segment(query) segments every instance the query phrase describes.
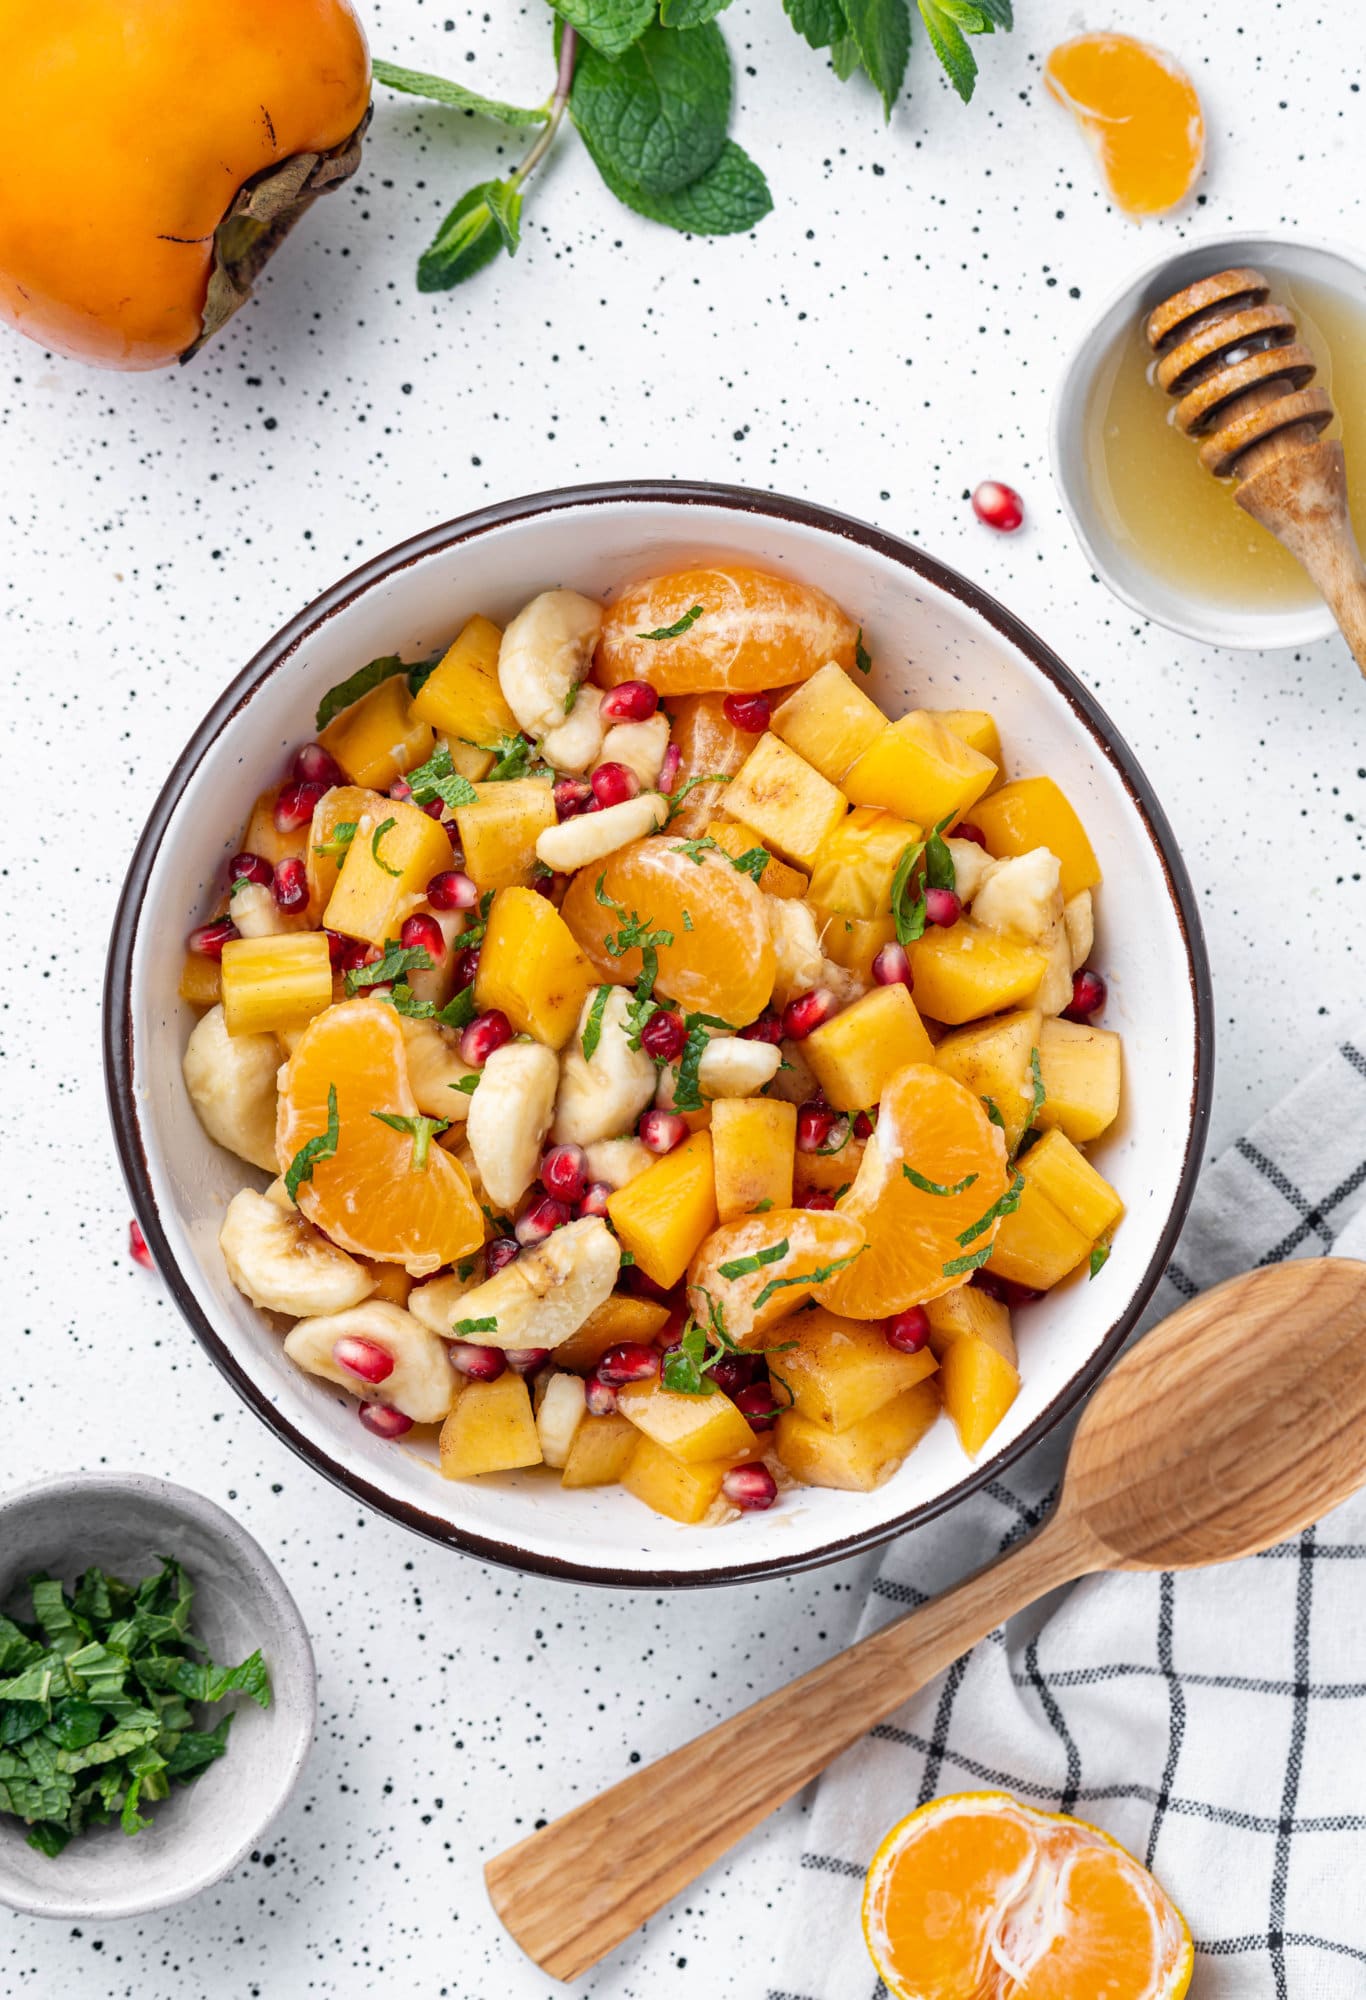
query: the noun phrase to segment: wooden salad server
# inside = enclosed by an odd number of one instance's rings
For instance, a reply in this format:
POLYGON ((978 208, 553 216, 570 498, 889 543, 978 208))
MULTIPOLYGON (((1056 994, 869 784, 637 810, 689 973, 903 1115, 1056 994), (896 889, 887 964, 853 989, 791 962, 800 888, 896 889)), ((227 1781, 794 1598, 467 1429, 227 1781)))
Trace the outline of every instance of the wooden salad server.
POLYGON ((1147 339, 1157 358, 1156 380, 1176 401, 1175 418, 1182 431, 1200 442, 1200 461, 1214 477, 1236 479, 1236 503, 1271 531, 1299 562, 1329 606, 1361 670, 1366 674, 1366 573, 1348 509, 1343 444, 1321 435, 1334 416, 1331 398, 1323 386, 1310 386, 1317 367, 1310 350, 1298 341, 1292 313, 1271 299, 1267 279, 1255 269, 1232 267, 1183 288, 1154 309, 1146 322, 1147 339))
POLYGON ((1254 1554, 1296 1533, 1366 1483, 1366 1263, 1328 1258, 1277 1264, 1226 1282, 1184 1306, 1126 1352, 1095 1391, 1075 1431, 1058 1505, 1034 1536, 950 1591, 911 1612, 491 1859, 484 1872, 494 1909, 523 1950, 551 1976, 570 1981, 599 1960, 835 1758, 995 1627, 1059 1585, 1097 1571, 1193 1568, 1254 1554))

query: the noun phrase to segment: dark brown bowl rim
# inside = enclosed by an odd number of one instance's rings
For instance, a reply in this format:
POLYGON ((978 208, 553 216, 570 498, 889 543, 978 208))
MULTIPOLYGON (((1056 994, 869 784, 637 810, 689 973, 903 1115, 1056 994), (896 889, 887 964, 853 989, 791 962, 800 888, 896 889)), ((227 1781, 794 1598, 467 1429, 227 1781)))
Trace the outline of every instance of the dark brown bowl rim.
POLYGON ((1138 762, 1095 698, 1036 634, 985 591, 931 554, 862 521, 790 496, 704 482, 630 481, 580 485, 503 501, 423 531, 365 563, 336 582, 275 634, 215 701, 176 760, 134 851, 115 916, 104 985, 104 1050, 108 1103, 118 1155, 139 1223, 175 1304, 219 1369, 271 1430, 313 1468, 376 1511, 433 1541, 494 1564, 565 1581, 654 1590, 735 1584, 799 1573, 868 1551, 948 1511, 1001 1475, 1073 1410, 1114 1360, 1159 1282, 1184 1222, 1203 1155, 1213 1082, 1213 1013, 1208 960, 1195 895, 1164 811, 1138 762), (1153 1255, 1129 1303, 1085 1362, 1023 1433, 945 1492, 881 1524, 795 1556, 724 1562, 702 1571, 621 1570, 539 1554, 456 1527, 381 1491, 331 1459, 275 1406, 217 1333, 171 1254, 153 1193, 137 1107, 132 1014, 132 977, 142 903, 157 853, 185 785, 212 742, 266 679, 285 665, 306 637, 370 588, 436 552, 543 514, 621 503, 726 509, 775 519, 844 539, 899 564, 982 617, 1059 690, 1123 783, 1157 853, 1186 950, 1196 1029, 1189 1125, 1180 1181, 1153 1255))

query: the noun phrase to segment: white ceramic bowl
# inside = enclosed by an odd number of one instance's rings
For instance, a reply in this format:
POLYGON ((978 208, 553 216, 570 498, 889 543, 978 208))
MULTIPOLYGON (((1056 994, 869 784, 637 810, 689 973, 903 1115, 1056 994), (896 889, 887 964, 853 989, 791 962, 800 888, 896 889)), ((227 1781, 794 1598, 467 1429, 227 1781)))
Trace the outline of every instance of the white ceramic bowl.
MULTIPOLYGON (((1299 647, 1331 637, 1337 628, 1326 604, 1316 598, 1281 609, 1247 608, 1213 601, 1150 569, 1112 532, 1096 498, 1087 469, 1085 413, 1097 375, 1123 334, 1160 302, 1197 279, 1227 267, 1252 266, 1272 276, 1303 277, 1347 295, 1366 310, 1366 262, 1343 245, 1275 231, 1238 231, 1206 236, 1171 254, 1166 252, 1136 272, 1105 302, 1072 352, 1055 393, 1050 420, 1050 453, 1054 479, 1067 516, 1096 574, 1125 604, 1169 629, 1212 645, 1251 650, 1299 647)), ((1154 423, 1165 420, 1161 406, 1154 408, 1154 423)))
POLYGON ((1118 1349, 1157 1280, 1184 1215, 1203 1144, 1213 1061, 1207 969, 1194 898, 1166 821, 1133 759, 1089 694, 1036 637, 984 593, 919 550, 857 522, 793 500, 722 487, 658 484, 569 490, 515 501, 430 530, 343 579, 270 642, 215 705, 176 764, 137 848, 115 924, 106 995, 106 1059, 114 1126, 135 1206, 157 1264, 206 1349, 269 1424, 311 1462, 360 1498, 435 1539, 514 1566, 622 1586, 720 1582, 811 1565, 880 1540, 951 1505, 995 1474, 1072 1407, 1118 1349), (806 1489, 719 1532, 683 1528, 653 1514, 617 1488, 565 1493, 542 1475, 513 1474, 446 1484, 419 1451, 374 1440, 357 1421, 352 1400, 292 1367, 267 1323, 229 1284, 216 1244, 223 1207, 251 1172, 204 1137, 181 1081, 180 1057, 193 1017, 176 993, 185 933, 201 919, 255 794, 305 737, 320 693, 374 656, 396 652, 417 660, 449 640, 474 611, 505 619, 533 592, 557 583, 605 596, 632 579, 728 555, 817 582, 861 620, 875 661, 870 690, 894 716, 913 706, 989 706, 997 715, 1013 771, 1051 773, 1080 809, 1104 869, 1096 959, 1111 983, 1107 1022, 1124 1033, 1129 1082, 1123 1116, 1097 1156, 1129 1208, 1105 1272, 1019 1314, 1024 1388, 979 1465, 966 1460, 948 1424, 939 1424, 888 1485, 868 1495, 806 1489))
POLYGON ((180 1903, 226 1877, 256 1845, 295 1787, 311 1744, 317 1712, 314 1662, 306 1627, 284 1583, 256 1542, 223 1509, 192 1491, 139 1473, 91 1472, 56 1476, 0 1496, 0 1606, 9 1609, 30 1573, 46 1570, 70 1587, 79 1571, 94 1565, 132 1582, 158 1569, 163 1554, 181 1559, 195 1587, 192 1627, 219 1663, 235 1664, 259 1646, 270 1672, 273 1699, 267 1710, 236 1696, 226 1704, 234 1713, 227 1754, 150 1810, 151 1826, 131 1837, 115 1825, 89 1829, 53 1859, 28 1846, 24 1825, 8 1815, 0 1816, 0 1903, 42 1917, 92 1921, 134 1916, 180 1903))

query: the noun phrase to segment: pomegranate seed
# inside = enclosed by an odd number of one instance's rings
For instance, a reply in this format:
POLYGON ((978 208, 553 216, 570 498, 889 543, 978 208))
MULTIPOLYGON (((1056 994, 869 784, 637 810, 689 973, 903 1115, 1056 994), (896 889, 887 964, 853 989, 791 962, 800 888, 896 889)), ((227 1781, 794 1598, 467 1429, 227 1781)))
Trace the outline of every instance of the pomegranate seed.
POLYGON ((661 1358, 657 1348, 643 1343, 628 1342, 615 1345, 606 1351, 599 1360, 596 1372, 599 1380, 614 1388, 630 1383, 651 1379, 659 1373, 661 1358))
POLYGON ((836 1114, 827 1107, 810 1101, 800 1106, 797 1113, 796 1136, 796 1150, 807 1153, 815 1153, 826 1145, 837 1122, 836 1114))
POLYGON ((1024 518, 1022 500, 1014 489, 998 481, 988 480, 980 483, 971 494, 971 505, 978 519, 991 528, 1003 532, 1012 532, 1020 527, 1024 518))
POLYGON ((442 823, 452 849, 453 859, 459 867, 463 864, 464 856, 458 824, 453 819, 442 823))
POLYGON ((772 1506, 778 1497, 777 1483, 771 1471, 762 1463, 734 1466, 724 1476, 721 1490, 726 1499, 743 1511, 762 1511, 772 1506))
POLYGON ((515 1373, 522 1376, 528 1376, 535 1373, 548 1360, 551 1351, 544 1348, 506 1350, 506 1359, 508 1367, 515 1373))
POLYGON ((434 908, 448 911, 473 909, 478 901, 479 892, 473 880, 463 872, 451 870, 442 872, 431 878, 426 887, 426 899, 434 908))
POLYGON ((951 838, 965 840, 977 845, 985 850, 987 845, 986 838, 982 830, 975 823, 961 822, 953 830, 951 838))
POLYGON ((556 780, 552 788, 552 795, 557 817, 560 822, 579 815, 593 808, 594 800, 593 787, 587 780, 565 777, 556 780))
POLYGON ((350 938, 328 929, 325 934, 327 936, 331 963, 334 969, 345 971, 355 969, 366 962, 373 948, 364 941, 350 938))
POLYGON ((669 1309, 679 1302, 675 1294, 667 1290, 652 1279, 637 1265, 629 1265, 620 1272, 617 1288, 633 1296, 647 1299, 655 1303, 664 1303, 669 1309))
POLYGON ((661 1009, 652 1015, 641 1032, 641 1048, 658 1062, 671 1063, 681 1055, 687 1040, 687 1030, 681 1017, 670 1009, 661 1009))
POLYGON ((333 757, 319 743, 313 742, 304 745, 296 752, 292 763, 291 774, 294 779, 304 783, 318 785, 326 789, 342 785, 345 781, 343 772, 333 757))
POLYGON ((834 995, 827 989, 818 988, 796 996, 784 1010, 782 1017, 782 1033, 792 1040, 803 1040, 837 1011, 837 1003, 834 995))
POLYGON ((721 1391, 733 1396, 759 1379, 766 1366, 762 1356, 751 1354, 728 1354, 723 1355, 710 1370, 711 1377, 721 1391))
POLYGON ((237 928, 230 919, 225 918, 199 927, 191 932, 187 941, 188 949, 197 954, 213 959, 221 959, 223 946, 238 936, 237 928))
POLYGON ((608 1183, 599 1181, 588 1185, 578 1203, 576 1212, 579 1217, 605 1217, 608 1212, 608 1200, 614 1191, 608 1183))
POLYGON ((395 778, 388 790, 387 796, 401 802, 411 801, 413 795, 412 789, 404 777, 400 776, 395 778))
POLYGON ((583 1196, 587 1186, 586 1158, 582 1148, 573 1144, 562 1144, 550 1148, 543 1157, 540 1166, 539 1177, 546 1192, 569 1204, 578 1203, 583 1196))
POLYGON ((632 680, 621 683, 606 694, 598 710, 603 721, 643 721, 652 717, 658 706, 659 697, 657 691, 645 681, 632 680))
POLYGON ((682 1334, 690 1316, 686 1306, 680 1305, 671 1309, 666 1320, 655 1337, 657 1344, 665 1354, 680 1345, 682 1334))
POLYGON ((243 880, 269 887, 274 872, 270 863, 262 857, 248 852, 235 854, 228 863, 227 878, 230 884, 243 880))
POLYGON ((593 796, 599 809, 604 809, 638 796, 641 788, 639 779, 633 771, 621 763, 609 762, 599 766, 592 774, 590 782, 593 796))
POLYGON ((856 1139, 867 1140, 872 1134, 875 1128, 871 1117, 865 1112, 858 1112, 855 1116, 853 1122, 853 1135, 856 1139))
POLYGON ((771 705, 766 695, 761 694, 734 694, 726 696, 723 701, 723 712, 726 718, 736 730, 746 733, 762 733, 768 728, 771 715, 771 705))
POLYGON ((407 948, 420 948, 425 950, 434 963, 438 963, 444 958, 446 950, 445 937, 441 927, 433 917, 425 913, 416 913, 405 920, 400 929, 400 944, 407 948))
POLYGON ((276 799, 273 810, 273 820, 276 830, 283 833, 297 830, 311 823, 315 807, 328 787, 314 782, 291 781, 282 788, 276 799))
POLYGON ((532 1202, 515 1224, 516 1242, 525 1247, 543 1241, 556 1229, 572 1220, 572 1210, 567 1204, 549 1195, 542 1195, 532 1202))
POLYGON ((637 1129, 640 1140, 650 1151, 662 1155, 672 1151, 688 1136, 688 1126, 682 1114, 651 1108, 642 1115, 637 1129))
POLYGON ((472 986, 477 976, 479 964, 480 954, 478 946, 464 948, 458 953, 454 962, 454 975, 457 991, 472 986))
POLYGON ((553 900, 558 889, 561 894, 567 885, 568 877, 551 872, 546 874, 537 874, 531 885, 533 891, 548 900, 553 900))
POLYGON ((780 1413, 769 1381, 760 1381, 740 1390, 732 1400, 745 1417, 751 1429, 757 1432, 767 1431, 773 1428, 780 1413))
POLYGON ((956 923, 962 912, 962 903, 955 891, 939 888, 928 888, 925 892, 925 909, 928 922, 943 927, 948 927, 956 923))
POLYGON ((671 795, 676 784, 681 763, 681 748, 676 744, 671 742, 666 749, 658 782, 659 791, 666 796, 671 795))
POLYGON ((902 984, 909 990, 913 985, 913 976, 908 951, 899 943, 890 943, 879 949, 872 962, 872 975, 876 983, 883 985, 902 984))
POLYGON ((588 1415, 603 1416, 614 1414, 618 1408, 616 1391, 596 1374, 588 1376, 585 1382, 585 1402, 588 1415))
POLYGON ((1105 1006, 1107 998, 1107 985, 1102 976, 1089 969, 1083 969, 1074 976, 1071 1004, 1064 1011, 1064 1017, 1075 1022, 1085 1024, 1105 1006))
POLYGON ((388 1378, 394 1371, 395 1361, 391 1352, 380 1344, 361 1336, 343 1336, 333 1346, 333 1359, 338 1365, 365 1382, 376 1384, 388 1378))
POLYGON ((984 1269, 979 1269, 970 1277, 971 1284, 1012 1309, 1036 1300, 1043 1296, 1043 1292, 984 1269))
POLYGON ((307 906, 310 894, 305 861, 297 857, 285 857, 276 867, 272 886, 275 901, 282 912, 289 914, 297 913, 307 906))
POLYGON ((929 1319, 924 1307, 917 1305, 889 1317, 884 1321, 884 1335, 889 1345, 900 1352, 913 1353, 920 1351, 927 1343, 930 1331, 929 1319))
POLYGON ((359 1419, 363 1426, 375 1436, 391 1441, 403 1436, 413 1428, 414 1419, 391 1407, 378 1403, 360 1403, 358 1411, 359 1419))
POLYGON ((507 1365, 507 1357, 503 1349, 457 1338, 448 1349, 451 1366, 459 1373, 471 1380, 489 1382, 499 1378, 507 1365))
POLYGON ((520 1246, 514 1237, 495 1237, 485 1245, 484 1254, 486 1274, 491 1276, 515 1260, 520 1252, 520 1246))
POLYGON ((460 1058, 471 1068, 481 1069, 493 1052, 513 1039, 513 1030, 507 1017, 501 1010, 493 1009, 479 1016, 462 1031, 459 1046, 460 1058))
POLYGON ((135 1262, 149 1270, 155 1269, 151 1254, 140 1226, 136 1220, 131 1220, 129 1226, 128 1238, 130 1255, 135 1262))
POLYGON ((817 1189, 809 1191, 801 1197, 798 1205, 810 1210, 826 1211, 835 1209, 836 1199, 831 1191, 817 1189))
POLYGON ((740 1029, 740 1037, 776 1046, 782 1040, 783 1028, 781 1016, 772 1008, 766 1008, 756 1020, 740 1029))

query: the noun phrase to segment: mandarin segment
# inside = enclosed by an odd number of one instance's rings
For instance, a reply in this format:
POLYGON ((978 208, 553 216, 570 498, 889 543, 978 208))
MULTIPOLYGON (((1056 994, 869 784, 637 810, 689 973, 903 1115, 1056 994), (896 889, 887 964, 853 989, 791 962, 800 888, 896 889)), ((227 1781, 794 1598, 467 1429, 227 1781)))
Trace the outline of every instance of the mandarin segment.
POLYGON ((763 1332, 804 1305, 818 1285, 817 1273, 830 1266, 857 1263, 865 1246, 865 1233, 861 1221, 836 1211, 773 1209, 719 1226, 702 1242, 688 1268, 690 1309, 704 1327, 711 1324, 713 1312, 718 1313, 731 1340, 754 1343, 763 1332))
POLYGON ((725 714, 723 694, 704 694, 683 697, 671 703, 674 721, 670 739, 681 755, 673 790, 669 830, 679 838, 694 838, 704 833, 711 818, 725 807, 726 781, 740 770, 754 744, 753 734, 738 730, 725 714))
POLYGON ((628 680, 645 680, 663 694, 768 690, 806 680, 828 661, 851 671, 854 666, 858 627, 834 601, 815 586, 740 565, 725 564, 650 578, 630 588, 606 609, 595 658, 596 678, 609 688, 628 680), (672 637, 652 637, 682 626, 672 637))
POLYGON ((1054 47, 1045 64, 1045 81, 1050 94, 1072 114, 1092 147, 1111 195, 1121 208, 1137 218, 1162 214, 1187 198, 1203 166, 1205 138, 1201 101, 1189 76, 1169 54, 1130 35, 1092 32, 1054 47))
POLYGON ((851 1190, 839 1201, 839 1212, 861 1222, 867 1231, 868 1250, 851 1265, 816 1289, 818 1303, 857 1319, 883 1317, 938 1296, 963 1282, 967 1272, 950 1268, 991 1247, 999 1224, 994 1220, 978 1231, 975 1227, 1003 1196, 1009 1180, 1004 1139, 977 1098, 957 1081, 929 1064, 910 1064, 891 1078, 884 1092, 874 1133, 868 1142, 851 1190))
POLYGON ((356 999, 330 1008, 310 1023, 281 1074, 276 1140, 279 1165, 284 1173, 306 1142, 327 1134, 329 1088, 336 1088, 338 1145, 332 1157, 315 1159, 311 1178, 300 1182, 296 1195, 300 1211, 337 1244, 359 1256, 403 1266, 412 1276, 423 1276, 478 1250, 484 1239, 484 1222, 463 1166, 439 1145, 431 1145, 422 1168, 415 1165, 417 1140, 410 1133, 393 1130, 372 1113, 416 1117, 418 1108, 410 1087, 400 1022, 393 1010, 374 999, 356 999))

